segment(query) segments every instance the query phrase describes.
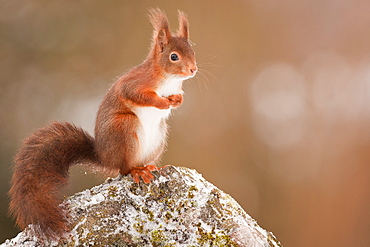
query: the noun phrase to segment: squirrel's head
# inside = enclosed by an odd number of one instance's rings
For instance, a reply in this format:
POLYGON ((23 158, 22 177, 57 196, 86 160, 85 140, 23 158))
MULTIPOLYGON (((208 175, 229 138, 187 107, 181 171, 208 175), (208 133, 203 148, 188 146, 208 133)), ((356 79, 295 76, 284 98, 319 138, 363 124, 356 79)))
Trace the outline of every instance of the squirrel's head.
POLYGON ((150 9, 149 12, 150 20, 154 28, 152 49, 150 55, 160 67, 164 73, 181 77, 185 79, 195 76, 198 69, 196 63, 195 54, 191 46, 189 39, 189 26, 186 14, 178 10, 179 28, 176 34, 172 35, 170 29, 168 20, 164 12, 158 8, 150 9))

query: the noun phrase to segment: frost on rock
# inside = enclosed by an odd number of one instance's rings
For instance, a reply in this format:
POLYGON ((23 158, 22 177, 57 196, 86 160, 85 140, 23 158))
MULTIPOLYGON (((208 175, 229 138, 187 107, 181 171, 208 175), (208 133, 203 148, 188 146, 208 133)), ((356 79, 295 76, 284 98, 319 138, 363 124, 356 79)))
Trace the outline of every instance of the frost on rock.
MULTIPOLYGON (((70 223, 72 230, 66 237, 58 242, 51 242, 44 245, 49 246, 243 246, 254 247, 281 246, 272 233, 261 228, 240 206, 234 199, 208 182, 196 171, 186 168, 169 166, 153 173, 156 179, 150 184, 136 184, 130 176, 118 177, 114 179, 109 178, 103 184, 76 194, 65 200, 62 206, 69 208, 70 223)), ((32 236, 28 227, 12 240, 8 240, 0 246, 44 246, 36 237, 32 236)))

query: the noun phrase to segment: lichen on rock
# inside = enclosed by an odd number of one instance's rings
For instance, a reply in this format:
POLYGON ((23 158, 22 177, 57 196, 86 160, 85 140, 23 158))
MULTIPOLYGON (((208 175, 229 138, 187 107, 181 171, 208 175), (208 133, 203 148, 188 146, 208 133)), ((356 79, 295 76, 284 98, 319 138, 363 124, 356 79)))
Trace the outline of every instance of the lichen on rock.
MULTIPOLYGON (((71 232, 63 239, 58 242, 50 242, 46 246, 202 246, 281 246, 272 233, 261 228, 240 206, 236 201, 207 181, 197 171, 186 168, 169 166, 153 173, 156 177, 151 184, 136 183, 128 176, 107 179, 103 184, 76 194, 66 199, 61 207, 69 209, 71 232)), ((41 242, 35 237, 30 234, 31 230, 27 229, 14 238, 6 241, 2 246, 42 246, 41 242)))

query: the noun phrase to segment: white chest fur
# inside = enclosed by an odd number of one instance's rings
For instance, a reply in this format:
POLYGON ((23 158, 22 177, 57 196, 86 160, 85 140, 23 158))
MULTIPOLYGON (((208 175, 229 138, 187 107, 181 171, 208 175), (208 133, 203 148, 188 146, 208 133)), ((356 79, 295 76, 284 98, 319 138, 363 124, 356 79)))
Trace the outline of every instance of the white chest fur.
MULTIPOLYGON (((171 108, 169 109, 161 110, 155 107, 136 107, 135 112, 140 121, 140 125, 138 135, 140 146, 140 159, 143 160, 155 152, 160 146, 164 144, 166 137, 167 132, 167 128, 163 121, 165 121, 169 116, 171 112, 171 108)), ((167 97, 171 95, 182 94, 182 85, 183 79, 171 76, 164 80, 161 85, 156 91, 157 94, 162 97, 167 97)))
POLYGON ((182 78, 174 76, 169 76, 168 78, 163 81, 161 86, 156 91, 159 96, 163 97, 167 97, 171 95, 181 94, 183 93, 182 88, 182 84, 185 78, 182 78))

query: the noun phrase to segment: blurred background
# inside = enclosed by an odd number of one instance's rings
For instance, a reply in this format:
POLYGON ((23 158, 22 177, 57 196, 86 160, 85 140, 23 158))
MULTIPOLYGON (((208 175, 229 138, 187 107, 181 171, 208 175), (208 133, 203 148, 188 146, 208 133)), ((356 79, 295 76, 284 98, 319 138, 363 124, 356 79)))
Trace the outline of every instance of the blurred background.
MULTIPOLYGON (((15 236, 19 231, 7 214, 9 185, 12 160, 22 140, 35 130, 55 120, 72 122, 92 133, 96 111, 103 96, 117 77, 142 62, 148 51, 152 30, 147 18, 147 8, 158 6, 166 11, 173 30, 177 29, 177 8, 186 11, 190 21, 190 37, 194 43, 200 70, 197 77, 185 83, 185 103, 176 110, 170 120, 171 132, 163 163, 194 168, 208 180, 235 198, 247 212, 264 228, 273 232, 285 247, 370 246, 370 13, 370 1, 354 0, 323 0, 301 1, 288 0, 174 1, 24 1, 0 1, 0 243, 15 236)), ((100 183, 105 180, 74 166, 68 195, 100 183)))

